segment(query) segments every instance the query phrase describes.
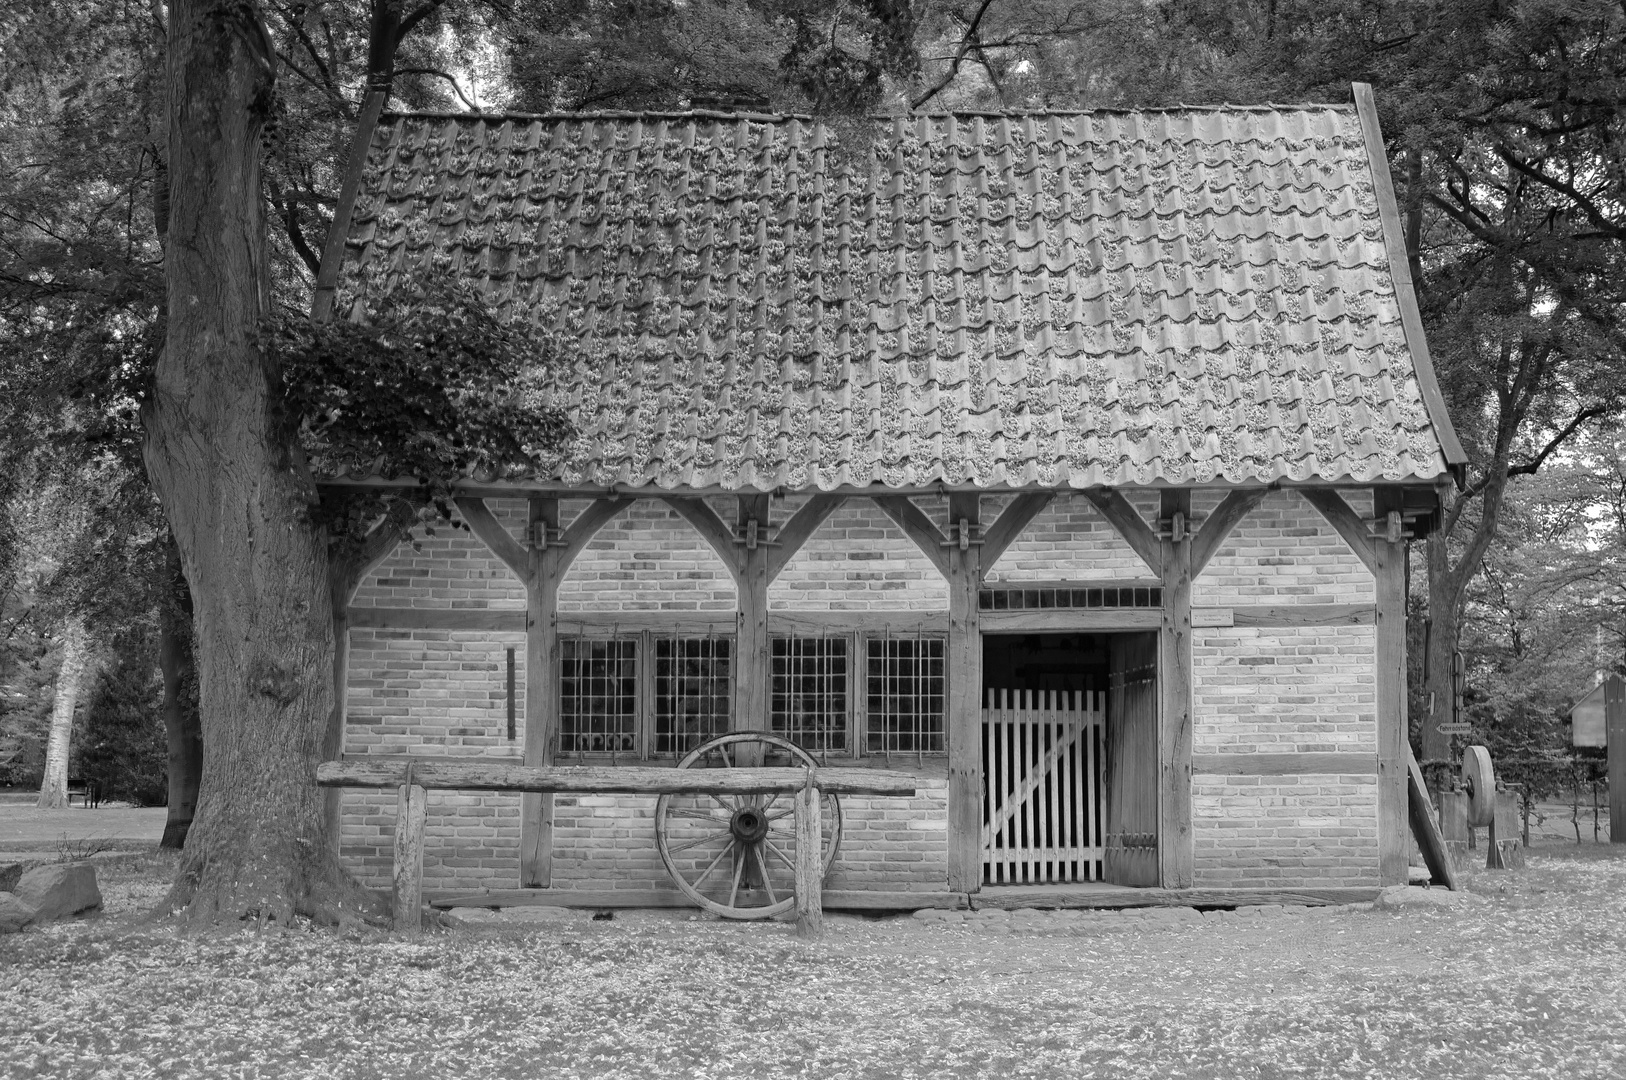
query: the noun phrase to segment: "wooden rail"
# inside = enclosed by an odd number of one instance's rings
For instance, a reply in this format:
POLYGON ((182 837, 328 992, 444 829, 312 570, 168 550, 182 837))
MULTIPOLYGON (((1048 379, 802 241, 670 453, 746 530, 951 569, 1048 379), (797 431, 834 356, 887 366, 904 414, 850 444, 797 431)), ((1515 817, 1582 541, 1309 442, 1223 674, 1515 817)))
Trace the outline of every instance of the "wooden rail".
POLYGON ((724 769, 686 769, 640 766, 529 766, 501 763, 422 763, 395 759, 370 761, 332 761, 319 764, 316 781, 320 787, 397 788, 398 807, 393 876, 393 909, 396 928, 413 934, 421 930, 423 842, 428 789, 590 794, 707 795, 792 794, 796 829, 795 886, 798 935, 812 938, 822 931, 821 793, 908 796, 916 793, 916 778, 905 774, 866 769, 771 767, 724 769))

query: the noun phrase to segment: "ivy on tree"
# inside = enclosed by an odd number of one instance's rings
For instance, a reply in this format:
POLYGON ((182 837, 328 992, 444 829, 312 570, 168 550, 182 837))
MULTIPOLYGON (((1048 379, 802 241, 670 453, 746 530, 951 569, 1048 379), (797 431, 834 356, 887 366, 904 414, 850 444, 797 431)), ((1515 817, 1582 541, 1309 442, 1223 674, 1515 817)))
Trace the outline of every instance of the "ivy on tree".
MULTIPOLYGON (((543 386, 560 361, 549 337, 518 319, 505 320, 487 307, 475 289, 465 282, 443 283, 419 279, 366 298, 360 320, 320 323, 287 311, 264 323, 261 343, 275 355, 283 379, 285 411, 311 469, 319 476, 359 475, 414 478, 418 496, 446 521, 453 521, 450 501, 453 484, 469 477, 533 472, 570 437, 572 429, 563 411, 543 404, 543 386)), ((390 496, 370 492, 323 500, 317 514, 337 545, 357 540, 384 510, 390 496)))

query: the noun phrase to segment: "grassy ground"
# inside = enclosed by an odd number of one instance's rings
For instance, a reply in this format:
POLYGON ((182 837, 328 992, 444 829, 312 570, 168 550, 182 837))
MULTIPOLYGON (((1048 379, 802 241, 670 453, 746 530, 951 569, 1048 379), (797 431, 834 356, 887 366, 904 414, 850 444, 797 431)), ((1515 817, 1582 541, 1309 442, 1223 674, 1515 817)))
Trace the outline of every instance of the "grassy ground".
POLYGON ((1524 872, 1469 875, 1481 902, 1453 911, 1321 913, 1167 927, 1122 918, 1003 934, 905 919, 834 919, 825 941, 803 945, 782 925, 729 924, 679 913, 620 913, 610 922, 575 913, 559 921, 457 929, 410 941, 371 931, 238 930, 189 939, 132 918, 163 897, 173 857, 152 854, 99 861, 106 916, 0 939, 0 1077, 466 1077, 1146 1077, 1169 1078, 1384 1077, 1626 1077, 1626 855, 1592 845, 1537 851, 1524 872))

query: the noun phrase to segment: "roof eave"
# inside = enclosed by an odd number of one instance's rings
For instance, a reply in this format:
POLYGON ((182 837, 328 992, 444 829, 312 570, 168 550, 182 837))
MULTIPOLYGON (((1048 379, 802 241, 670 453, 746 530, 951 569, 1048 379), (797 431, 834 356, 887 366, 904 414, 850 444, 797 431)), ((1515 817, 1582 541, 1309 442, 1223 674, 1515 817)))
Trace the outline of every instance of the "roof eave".
POLYGON ((1460 487, 1468 459, 1456 435, 1435 373, 1423 328, 1392 179, 1370 83, 1353 83, 1353 92, 1373 181, 1391 277, 1401 315, 1404 336, 1411 354, 1415 376, 1425 406, 1440 442, 1442 455, 1460 487))

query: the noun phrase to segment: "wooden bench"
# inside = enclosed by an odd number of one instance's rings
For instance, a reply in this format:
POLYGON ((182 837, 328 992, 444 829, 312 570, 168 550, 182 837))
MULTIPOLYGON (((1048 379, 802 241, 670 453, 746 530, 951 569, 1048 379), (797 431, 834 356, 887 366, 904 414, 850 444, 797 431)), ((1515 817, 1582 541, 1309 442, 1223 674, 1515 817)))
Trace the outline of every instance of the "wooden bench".
POLYGON ((415 934, 421 927, 423 841, 427 790, 492 791, 538 793, 728 796, 737 795, 792 795, 796 835, 795 900, 799 936, 814 937, 822 930, 821 795, 826 794, 914 796, 917 780, 908 774, 853 768, 771 767, 718 769, 635 766, 529 766, 488 762, 417 762, 400 758, 372 758, 364 760, 323 762, 317 769, 319 786, 397 790, 397 825, 394 849, 393 916, 396 928, 415 934))

